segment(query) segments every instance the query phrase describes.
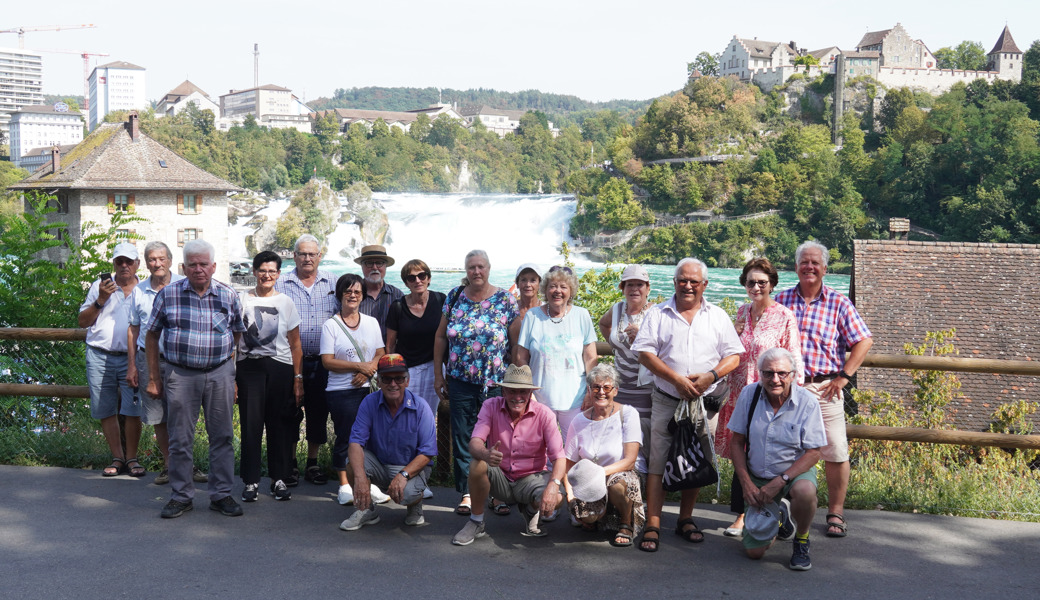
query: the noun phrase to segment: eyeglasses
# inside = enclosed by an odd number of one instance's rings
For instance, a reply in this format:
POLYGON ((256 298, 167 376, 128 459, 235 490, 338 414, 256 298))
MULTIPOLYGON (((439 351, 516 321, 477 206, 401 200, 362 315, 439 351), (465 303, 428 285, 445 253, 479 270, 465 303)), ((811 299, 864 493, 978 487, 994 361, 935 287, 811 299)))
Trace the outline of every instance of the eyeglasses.
POLYGON ((569 275, 574 275, 573 271, 570 267, 564 266, 557 266, 550 267, 548 273, 552 273, 557 271, 561 271, 569 275))
POLYGON ((431 276, 425 272, 418 272, 420 273, 410 274, 405 276, 404 279, 406 283, 413 283, 417 281, 425 281, 431 276))
POLYGON ((313 259, 318 257, 320 253, 309 253, 297 252, 293 254, 296 257, 308 259, 313 259))
POLYGON ((382 260, 367 260, 362 262, 362 266, 369 268, 381 268, 381 269, 386 267, 386 262, 382 260))
POLYGON ((593 393, 606 393, 608 394, 614 390, 616 386, 610 385, 591 385, 590 388, 593 393))
POLYGON ((768 381, 774 379, 774 377, 778 377, 782 380, 787 380, 791 376, 792 372, 790 371, 782 371, 763 370, 761 373, 763 379, 768 381))
POLYGON ((281 272, 278 270, 260 270, 256 272, 258 275, 269 276, 275 276, 279 274, 281 272))
POLYGON ((691 286, 696 287, 702 284, 703 281, 691 279, 675 279, 675 283, 680 286, 691 286))
POLYGON ((403 375, 392 376, 380 375, 379 380, 384 385, 388 385, 392 383, 400 385, 404 384, 407 380, 407 376, 403 375))
POLYGON ((747 288, 751 288, 760 287, 765 288, 771 283, 767 280, 747 280, 745 286, 747 288))
POLYGON ((363 291, 361 290, 355 290, 351 289, 349 290, 344 290, 342 294, 344 295, 342 296, 359 296, 359 297, 363 295, 363 291))

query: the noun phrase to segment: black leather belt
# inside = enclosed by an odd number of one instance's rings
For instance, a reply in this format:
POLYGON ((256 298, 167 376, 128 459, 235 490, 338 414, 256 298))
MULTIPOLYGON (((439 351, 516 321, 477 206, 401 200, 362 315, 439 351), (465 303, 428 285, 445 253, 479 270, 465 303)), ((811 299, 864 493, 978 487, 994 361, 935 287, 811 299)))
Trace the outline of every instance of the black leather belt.
POLYGON ((321 359, 321 355, 305 355, 302 360, 313 361, 317 361, 321 359))
POLYGON ((840 375, 837 373, 831 373, 827 374, 824 374, 806 377, 806 383, 819 383, 837 378, 840 375))
POLYGON ((171 361, 167 361, 167 364, 180 368, 192 371, 203 372, 210 372, 218 368, 230 360, 232 356, 229 356, 215 365, 204 367, 193 367, 176 363, 171 361))
POLYGON ((112 351, 101 348, 88 344, 87 346, 92 349, 107 355, 114 356, 127 356, 128 353, 124 351, 123 352, 117 351, 112 351))

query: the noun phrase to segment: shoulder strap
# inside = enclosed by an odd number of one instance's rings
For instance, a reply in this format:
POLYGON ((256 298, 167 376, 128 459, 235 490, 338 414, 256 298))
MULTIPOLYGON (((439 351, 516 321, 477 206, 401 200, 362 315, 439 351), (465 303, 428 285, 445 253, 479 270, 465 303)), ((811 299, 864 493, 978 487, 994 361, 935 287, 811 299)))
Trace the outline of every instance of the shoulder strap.
MULTIPOLYGON (((354 347, 360 362, 364 362, 364 355, 359 345, 351 334, 348 328, 340 317, 337 314, 336 321, 340 326, 354 347)), ((359 324, 360 326, 360 319, 359 324)))
POLYGON ((757 384, 751 405, 748 412, 747 425, 745 439, 745 450, 748 449, 750 436, 752 418, 760 398, 762 390, 761 384, 757 384))
POLYGON ((449 309, 448 313, 449 315, 453 312, 457 302, 463 290, 463 286, 458 286, 449 292, 449 309))

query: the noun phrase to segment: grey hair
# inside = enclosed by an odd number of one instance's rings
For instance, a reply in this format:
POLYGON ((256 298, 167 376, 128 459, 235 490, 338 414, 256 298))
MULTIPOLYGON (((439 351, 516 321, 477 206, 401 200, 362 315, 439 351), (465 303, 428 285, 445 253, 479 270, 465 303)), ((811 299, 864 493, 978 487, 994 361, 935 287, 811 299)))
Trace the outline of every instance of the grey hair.
POLYGON ((143 254, 146 261, 147 261, 149 254, 157 250, 164 250, 168 259, 172 263, 173 259, 173 255, 171 250, 168 245, 161 241, 153 241, 146 244, 143 254))
POLYGON ((301 243, 315 243, 321 250, 321 244, 318 239, 314 236, 310 234, 302 234, 295 242, 293 248, 294 252, 297 252, 301 243))
POLYGON ((682 267, 688 264, 696 264, 701 270, 702 273, 706 278, 708 269, 705 263, 698 259, 690 257, 688 257, 679 261, 679 262, 676 266, 673 279, 677 279, 680 271, 682 267))
POLYGON ((826 267, 828 263, 829 255, 829 251, 827 247, 816 241, 810 240, 803 243, 796 249, 795 256, 795 260, 796 266, 800 261, 805 251, 812 249, 818 250, 821 253, 823 266, 826 267))
POLYGON ((183 254, 185 263, 189 262, 188 256, 196 256, 204 254, 208 255, 210 262, 215 262, 215 249, 213 245, 204 239, 196 239, 185 242, 183 249, 183 254))
POLYGON ((757 363, 757 368, 760 373, 764 365, 779 359, 787 360, 790 370, 796 369, 796 360, 793 354, 789 351, 783 348, 775 347, 764 351, 759 357, 757 363))
POLYGON ((490 263, 489 258, 486 251, 479 249, 475 249, 467 253, 464 260, 464 266, 471 258, 478 257, 482 258, 487 264, 490 269, 490 263))
POLYGON ((619 374, 616 368, 612 365, 608 363, 599 363, 586 374, 586 383, 591 386, 598 382, 609 380, 614 387, 617 387, 619 383, 619 374))

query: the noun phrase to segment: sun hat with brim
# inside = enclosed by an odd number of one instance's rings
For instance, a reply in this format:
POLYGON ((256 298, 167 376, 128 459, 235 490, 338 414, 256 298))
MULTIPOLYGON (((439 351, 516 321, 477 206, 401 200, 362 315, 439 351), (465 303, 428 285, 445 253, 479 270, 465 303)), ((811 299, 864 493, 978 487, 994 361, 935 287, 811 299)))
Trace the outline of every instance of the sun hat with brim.
POLYGON ((518 280, 521 274, 525 271, 530 270, 534 272, 536 276, 538 276, 541 280, 541 276, 538 271, 538 266, 533 263, 524 263, 517 268, 514 280, 518 280))
POLYGON ((533 377, 530 367, 526 365, 522 366, 511 365, 508 366, 502 381, 497 383, 498 386, 506 388, 536 390, 541 388, 533 384, 533 377))
POLYGON ((379 374, 388 373, 393 373, 408 372, 408 368, 404 358, 401 354, 393 353, 383 355, 379 360, 377 364, 377 371, 379 374))
POLYGON ((354 259, 355 264, 362 265, 366 260, 377 259, 381 259, 386 261, 386 266, 391 266, 396 262, 393 258, 387 255, 385 247, 381 245, 370 245, 362 247, 360 256, 354 259))
POLYGON ((650 280, 648 272, 642 265, 637 265, 633 264, 626 267, 622 273, 620 280, 622 284, 626 281, 633 280, 643 281, 649 284, 650 280))
POLYGON ((124 257, 133 260, 139 260, 139 255, 136 247, 133 243, 125 242, 117 244, 113 250, 112 261, 120 257, 124 257))
POLYGON ((593 502, 606 498, 607 492, 604 468, 588 459, 581 459, 566 473, 572 489, 574 498, 584 502, 593 502))
POLYGON ((779 507, 774 501, 760 508, 751 506, 746 509, 744 524, 745 531, 753 538, 760 541, 767 541, 777 536, 779 528, 780 516, 780 511, 779 507))

